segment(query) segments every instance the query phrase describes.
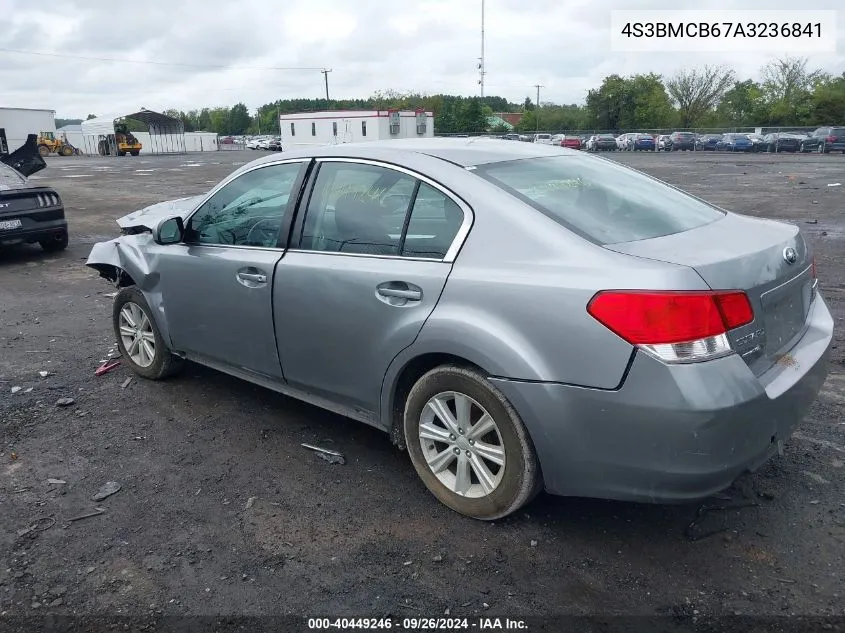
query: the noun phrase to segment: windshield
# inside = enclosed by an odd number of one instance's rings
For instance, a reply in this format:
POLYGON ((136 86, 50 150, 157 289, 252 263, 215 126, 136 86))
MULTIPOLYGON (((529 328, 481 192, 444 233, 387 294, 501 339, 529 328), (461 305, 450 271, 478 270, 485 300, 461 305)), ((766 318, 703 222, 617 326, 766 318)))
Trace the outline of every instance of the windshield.
POLYGON ((599 158, 561 157, 527 159, 480 165, 474 172, 585 238, 600 245, 648 239, 686 231, 710 223, 724 216, 722 212, 699 200, 643 174, 599 158))

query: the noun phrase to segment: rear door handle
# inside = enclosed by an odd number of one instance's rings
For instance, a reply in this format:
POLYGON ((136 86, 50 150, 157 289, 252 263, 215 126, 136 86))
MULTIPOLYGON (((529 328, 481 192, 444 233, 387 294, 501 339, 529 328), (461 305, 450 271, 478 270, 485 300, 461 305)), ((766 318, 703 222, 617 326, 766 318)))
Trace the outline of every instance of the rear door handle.
POLYGON ((422 292, 418 290, 393 288, 387 287, 381 287, 377 290, 379 294, 386 297, 392 297, 415 301, 421 300, 422 296, 422 292))
POLYGON ((393 281, 379 284, 376 289, 377 298, 391 306, 400 307, 418 303, 422 300, 423 294, 422 289, 418 286, 401 281, 393 281))

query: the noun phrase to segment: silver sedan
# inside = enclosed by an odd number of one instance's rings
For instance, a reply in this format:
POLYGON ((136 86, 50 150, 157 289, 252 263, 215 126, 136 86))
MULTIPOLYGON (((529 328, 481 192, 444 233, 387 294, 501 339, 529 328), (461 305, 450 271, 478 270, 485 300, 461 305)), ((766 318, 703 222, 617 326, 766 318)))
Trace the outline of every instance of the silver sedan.
POLYGON ((188 359, 380 428, 407 452, 424 485, 444 504, 465 515, 490 520, 512 513, 543 489, 554 494, 658 502, 692 501, 715 493, 778 453, 816 396, 826 376, 834 322, 818 290, 812 253, 796 225, 733 214, 608 160, 557 147, 492 140, 415 139, 311 148, 262 158, 238 169, 206 195, 157 204, 119 219, 124 235, 94 246, 87 263, 121 287, 113 306, 114 329, 125 363, 141 376, 155 380, 168 377, 188 359))

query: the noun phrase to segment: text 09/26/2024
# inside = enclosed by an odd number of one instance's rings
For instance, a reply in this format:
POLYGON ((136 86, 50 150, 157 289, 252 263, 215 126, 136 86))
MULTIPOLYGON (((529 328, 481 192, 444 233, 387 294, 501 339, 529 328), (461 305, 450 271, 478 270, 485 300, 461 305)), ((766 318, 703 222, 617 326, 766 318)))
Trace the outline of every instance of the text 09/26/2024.
POLYGON ((682 11, 660 10, 626 11, 611 11, 611 47, 612 51, 639 52, 761 52, 784 53, 815 53, 836 51, 836 11, 727 10, 682 11))

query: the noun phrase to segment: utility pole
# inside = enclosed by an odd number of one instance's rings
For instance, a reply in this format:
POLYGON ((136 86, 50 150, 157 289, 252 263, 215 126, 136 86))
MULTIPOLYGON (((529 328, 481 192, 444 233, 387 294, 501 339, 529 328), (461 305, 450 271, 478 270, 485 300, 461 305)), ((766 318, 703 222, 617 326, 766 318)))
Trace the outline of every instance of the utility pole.
POLYGON ((485 0, 481 0, 481 55, 478 66, 479 74, 480 96, 483 101, 484 95, 485 65, 485 0))
POLYGON ((328 73, 332 72, 332 69, 323 69, 320 71, 324 76, 325 82, 326 100, 327 104, 326 105, 326 110, 330 109, 330 99, 329 94, 328 77, 328 73))
POLYGON ((538 84, 534 86, 537 90, 537 97, 535 105, 535 113, 536 133, 539 133, 540 129, 540 88, 545 87, 545 86, 538 84))
POLYGON ((258 135, 259 137, 261 135, 260 126, 260 109, 257 109, 256 117, 257 121, 258 135))

